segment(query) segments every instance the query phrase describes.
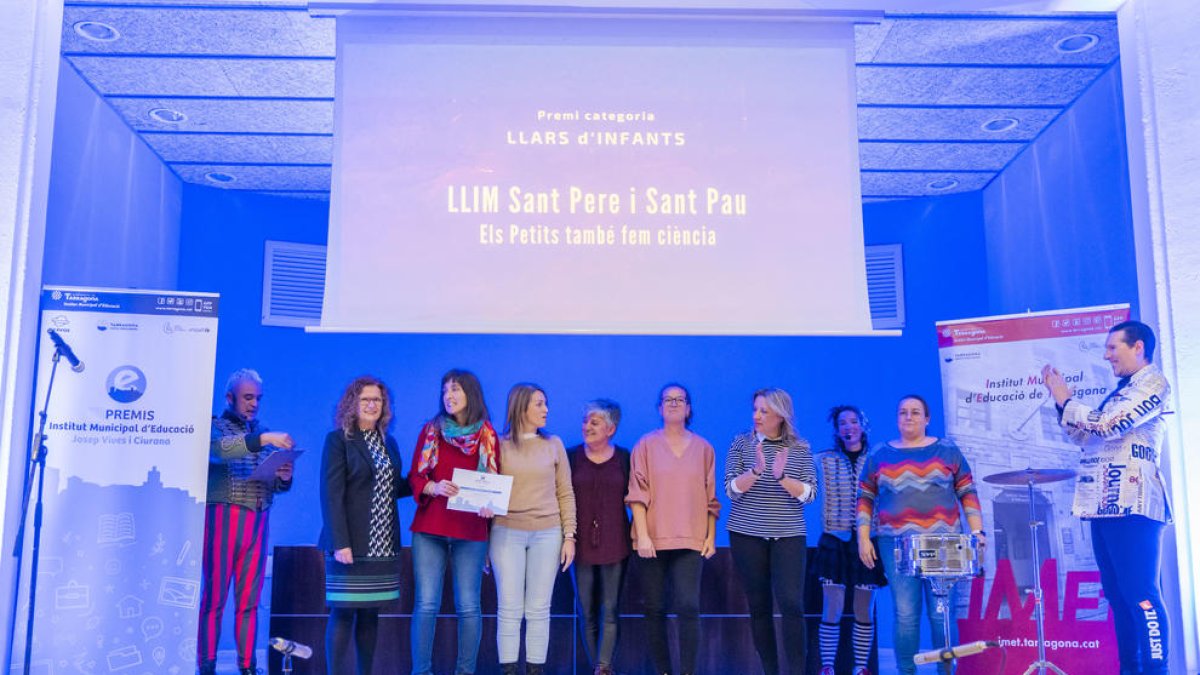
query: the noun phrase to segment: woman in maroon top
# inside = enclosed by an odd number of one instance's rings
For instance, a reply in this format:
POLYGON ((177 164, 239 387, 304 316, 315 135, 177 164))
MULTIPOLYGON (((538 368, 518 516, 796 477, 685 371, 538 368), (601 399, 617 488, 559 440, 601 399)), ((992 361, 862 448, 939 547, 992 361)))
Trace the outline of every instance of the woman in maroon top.
POLYGON ((498 474, 500 463, 500 443, 490 422, 480 383, 472 372, 452 369, 442 377, 442 400, 438 414, 424 426, 417 440, 409 481, 418 504, 411 528, 413 535, 412 551, 415 593, 411 635, 413 675, 432 673, 432 651, 437 614, 441 604, 443 583, 447 561, 451 565, 454 585, 454 601, 458 622, 458 652, 455 674, 474 674, 482 627, 480 604, 480 585, 488 544, 488 519, 492 515, 485 511, 478 514, 448 509, 448 499, 458 493, 458 487, 452 480, 455 468, 498 474))
POLYGON ((587 656, 593 668, 593 675, 611 675, 618 630, 618 601, 631 546, 629 535, 630 523, 624 501, 629 480, 630 456, 628 451, 611 443, 621 416, 619 404, 607 399, 596 399, 585 406, 582 433, 584 442, 569 451, 578 525, 578 538, 574 568, 581 632, 587 656))

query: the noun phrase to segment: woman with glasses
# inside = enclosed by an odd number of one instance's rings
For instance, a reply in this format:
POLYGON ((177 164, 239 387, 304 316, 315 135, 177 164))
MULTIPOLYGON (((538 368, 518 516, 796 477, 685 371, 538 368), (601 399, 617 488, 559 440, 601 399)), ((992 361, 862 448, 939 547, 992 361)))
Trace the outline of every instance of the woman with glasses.
POLYGON ((338 665, 348 653, 353 636, 357 673, 364 675, 372 672, 380 607, 399 598, 398 552, 401 544, 396 499, 412 494, 404 475, 396 441, 387 432, 392 420, 391 394, 382 381, 369 375, 356 378, 345 390, 335 411, 335 429, 327 435, 322 456, 320 493, 323 525, 318 544, 326 553, 326 600, 331 609, 326 634, 326 656, 329 672, 347 672, 338 665))
POLYGON ((728 526, 733 559, 748 600, 753 640, 766 675, 806 673, 807 634, 804 607, 804 573, 806 566, 807 543, 804 507, 816 495, 816 475, 809 443, 797 434, 791 397, 783 389, 769 388, 756 391, 752 397, 753 429, 734 438, 727 455, 725 465, 725 488, 731 502, 728 526), (776 603, 782 616, 782 639, 786 661, 782 669, 779 663, 774 615, 776 603))
POLYGON ((501 442, 503 458, 502 473, 514 477, 507 515, 496 517, 491 533, 489 550, 497 586, 497 641, 500 666, 504 675, 517 674, 522 617, 525 621, 526 675, 541 675, 545 672, 550 630, 550 605, 554 586, 559 570, 566 571, 575 557, 576 513, 569 461, 560 438, 545 433, 548 411, 545 391, 533 383, 520 383, 513 386, 508 395, 506 432, 501 442))
POLYGON ((457 369, 448 371, 441 379, 441 399, 438 412, 422 429, 416 442, 409 481, 418 505, 411 524, 413 568, 415 588, 413 618, 411 626, 412 670, 413 675, 427 675, 433 672, 432 655, 437 617, 441 604, 446 567, 450 565, 457 619, 457 658, 454 672, 458 675, 474 673, 482 629, 480 590, 484 564, 487 554, 490 511, 485 508, 479 514, 448 508, 449 500, 460 491, 452 479, 456 469, 498 474, 500 463, 499 439, 490 422, 480 383, 472 372, 457 369))
MULTIPOLYGON (((913 659, 919 646, 922 603, 928 616, 933 644, 944 645, 942 614, 938 612, 932 592, 919 577, 901 573, 895 553, 896 540, 904 536, 914 534, 962 532, 962 513, 981 546, 983 534, 980 503, 969 465, 959 448, 952 441, 926 435, 930 417, 927 401, 917 395, 907 395, 900 400, 897 413, 900 438, 877 445, 866 458, 860 479, 857 512, 858 551, 862 562, 870 570, 881 564, 891 587, 894 603, 894 641, 898 672, 911 675, 917 671, 913 659), (877 520, 878 550, 871 538, 872 520, 877 520)), ((939 666, 944 674, 953 671, 950 662, 939 666)), ((955 606, 952 592, 950 606, 955 606)))
POLYGON ((656 673, 695 673, 699 640, 699 603, 702 563, 715 553, 715 530, 720 508, 715 491, 715 451, 708 441, 688 429, 693 414, 687 388, 674 382, 661 388, 658 405, 664 428, 642 436, 632 451, 631 472, 626 500, 633 514, 633 537, 639 560, 649 646, 656 673), (677 672, 672 669, 666 626, 666 595, 669 586, 678 626, 680 666, 677 672))

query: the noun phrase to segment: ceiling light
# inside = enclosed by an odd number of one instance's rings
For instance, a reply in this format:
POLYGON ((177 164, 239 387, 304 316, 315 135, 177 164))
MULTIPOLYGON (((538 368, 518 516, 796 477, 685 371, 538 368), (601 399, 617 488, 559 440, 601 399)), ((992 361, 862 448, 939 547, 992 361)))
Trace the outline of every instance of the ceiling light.
POLYGON ((952 178, 943 178, 932 181, 927 184, 928 189, 936 191, 943 191, 951 189, 959 185, 959 180, 952 178))
POLYGON ((205 174, 205 178, 212 183, 221 184, 226 184, 234 182, 236 180, 235 176, 221 172, 213 171, 205 174))
POLYGON ((1009 131, 1017 127, 1020 121, 1010 117, 1001 117, 988 120, 981 125, 981 129, 986 132, 993 133, 999 133, 1009 131))
POLYGON ((160 107, 151 109, 148 114, 151 119, 155 121, 167 124, 178 124, 186 121, 187 117, 184 113, 173 109, 160 107))
POLYGON ((1073 35, 1063 38, 1056 42, 1054 46, 1056 50, 1062 53, 1072 54, 1086 51, 1097 45, 1100 39, 1097 35, 1086 33, 1073 35))
POLYGON ((82 21, 74 24, 73 29, 79 36, 88 40, 99 42, 112 42, 122 37, 115 27, 105 23, 93 21, 82 21))

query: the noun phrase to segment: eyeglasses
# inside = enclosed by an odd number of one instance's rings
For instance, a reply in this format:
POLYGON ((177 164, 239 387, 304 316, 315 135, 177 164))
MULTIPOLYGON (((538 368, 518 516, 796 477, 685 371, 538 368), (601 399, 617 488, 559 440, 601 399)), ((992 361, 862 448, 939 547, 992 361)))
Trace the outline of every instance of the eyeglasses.
POLYGON ((688 399, 685 397, 666 397, 662 399, 662 404, 666 406, 679 405, 685 405, 688 403, 688 399))
POLYGON ((360 405, 373 406, 381 406, 383 402, 383 399, 379 397, 365 397, 359 399, 360 405))

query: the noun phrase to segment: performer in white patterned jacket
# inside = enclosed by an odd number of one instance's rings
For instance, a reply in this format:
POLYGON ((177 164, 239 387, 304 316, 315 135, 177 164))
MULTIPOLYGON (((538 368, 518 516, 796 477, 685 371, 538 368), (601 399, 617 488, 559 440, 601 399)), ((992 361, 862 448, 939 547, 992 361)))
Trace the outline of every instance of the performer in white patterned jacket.
POLYGON ((1152 360, 1156 340, 1153 331, 1143 323, 1129 320, 1110 329, 1105 346, 1105 357, 1120 382, 1095 410, 1072 398, 1073 393, 1058 370, 1048 364, 1043 370, 1044 383, 1059 408, 1062 426, 1071 440, 1082 447, 1073 513, 1090 522, 1093 548, 1106 598, 1113 610, 1122 673, 1166 673, 1168 665, 1168 636, 1167 615, 1158 581, 1160 569, 1162 532, 1170 519, 1170 505, 1159 463, 1165 436, 1164 408, 1171 388, 1152 360))

